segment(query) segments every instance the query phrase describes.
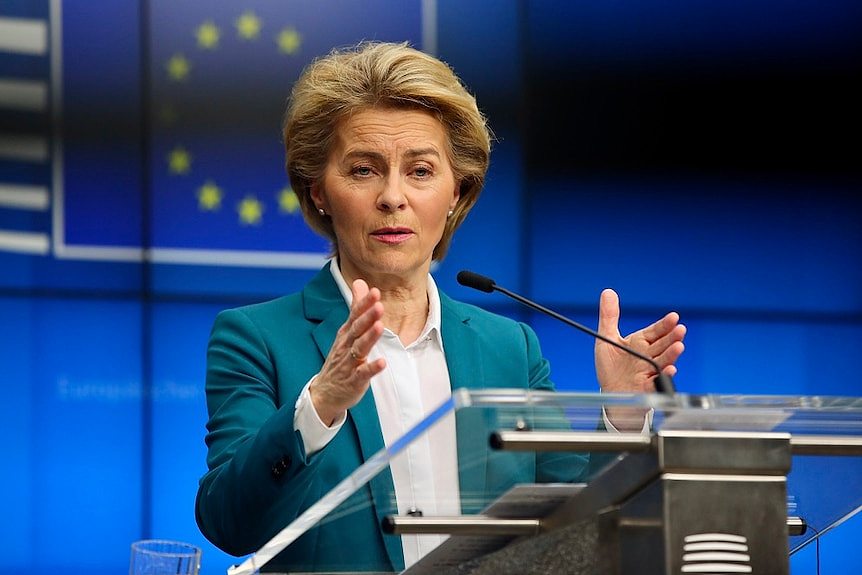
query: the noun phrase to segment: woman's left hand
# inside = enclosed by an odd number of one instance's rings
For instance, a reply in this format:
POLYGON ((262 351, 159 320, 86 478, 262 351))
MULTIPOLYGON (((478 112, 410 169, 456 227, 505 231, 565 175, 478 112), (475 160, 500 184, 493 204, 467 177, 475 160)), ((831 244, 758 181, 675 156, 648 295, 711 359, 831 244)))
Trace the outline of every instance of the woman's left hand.
MULTIPOLYGON (((686 333, 686 327, 679 322, 679 315, 672 311, 656 322, 625 337, 621 336, 619 329, 620 308, 618 295, 612 289, 604 289, 600 298, 598 331, 601 335, 637 351, 653 359, 660 367, 663 373, 671 376, 675 375, 677 370, 674 364, 684 350, 683 340, 686 333)), ((603 391, 624 393, 633 392, 655 392, 654 379, 657 374, 655 370, 650 364, 598 339, 595 346, 595 361, 598 380, 603 391)))

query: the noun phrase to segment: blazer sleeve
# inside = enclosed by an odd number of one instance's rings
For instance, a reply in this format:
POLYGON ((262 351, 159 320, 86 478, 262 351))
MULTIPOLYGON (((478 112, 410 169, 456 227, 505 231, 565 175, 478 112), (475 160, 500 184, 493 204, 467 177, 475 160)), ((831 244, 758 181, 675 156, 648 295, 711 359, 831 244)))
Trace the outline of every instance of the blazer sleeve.
POLYGON ((531 390, 542 391, 554 391, 554 385, 550 379, 550 367, 549 363, 542 354, 538 338, 533 329, 525 323, 519 323, 525 342, 528 367, 529 383, 528 385, 531 390))
POLYGON ((280 403, 277 392, 275 364, 265 339, 251 318, 241 309, 223 311, 217 316, 209 341, 207 355, 206 393, 209 420, 207 424, 208 471, 200 481, 196 501, 196 520, 203 534, 222 550, 237 556, 254 552, 299 513, 303 495, 313 479, 316 456, 306 457, 301 436, 293 429, 294 401, 280 403))

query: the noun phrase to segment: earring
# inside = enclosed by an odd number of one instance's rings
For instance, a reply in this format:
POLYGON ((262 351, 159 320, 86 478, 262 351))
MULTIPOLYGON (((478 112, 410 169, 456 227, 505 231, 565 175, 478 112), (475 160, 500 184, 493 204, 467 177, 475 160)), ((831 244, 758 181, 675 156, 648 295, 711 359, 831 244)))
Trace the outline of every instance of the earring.
POLYGON ((451 218, 453 216, 454 212, 454 210, 449 210, 447 216, 447 218, 451 218))
POLYGON ((325 210, 322 208, 318 208, 318 212, 320 215, 321 216, 325 216, 326 214, 325 210))

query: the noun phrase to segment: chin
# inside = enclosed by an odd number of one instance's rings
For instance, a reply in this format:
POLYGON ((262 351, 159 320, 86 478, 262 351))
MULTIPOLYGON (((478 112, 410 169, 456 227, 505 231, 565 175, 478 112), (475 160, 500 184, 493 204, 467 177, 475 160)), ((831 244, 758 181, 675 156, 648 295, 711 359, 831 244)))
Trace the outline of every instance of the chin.
POLYGON ((406 276, 419 270, 427 270, 430 264, 430 257, 424 260, 413 257, 409 257, 399 254, 390 254, 375 259, 367 269, 376 273, 382 273, 390 275, 402 275, 406 276))

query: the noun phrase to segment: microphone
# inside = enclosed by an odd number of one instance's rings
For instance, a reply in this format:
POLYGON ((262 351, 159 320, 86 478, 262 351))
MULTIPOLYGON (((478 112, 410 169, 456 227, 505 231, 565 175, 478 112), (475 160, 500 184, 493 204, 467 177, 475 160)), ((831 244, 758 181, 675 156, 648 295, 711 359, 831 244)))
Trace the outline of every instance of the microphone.
POLYGON ((488 293, 497 291, 529 307, 552 317, 591 336, 626 352, 633 356, 649 363, 656 371, 657 375, 654 379, 656 391, 671 394, 676 391, 671 377, 663 373, 657 363, 651 358, 606 337, 595 331, 537 303, 498 285, 491 278, 466 270, 462 270, 457 275, 458 284, 488 293))

